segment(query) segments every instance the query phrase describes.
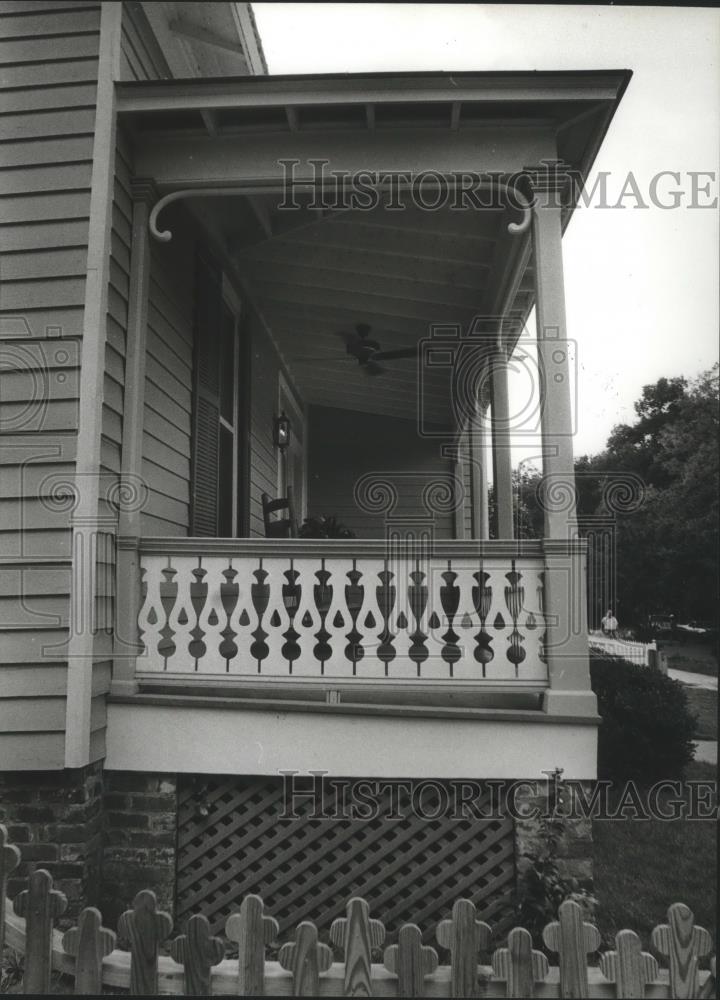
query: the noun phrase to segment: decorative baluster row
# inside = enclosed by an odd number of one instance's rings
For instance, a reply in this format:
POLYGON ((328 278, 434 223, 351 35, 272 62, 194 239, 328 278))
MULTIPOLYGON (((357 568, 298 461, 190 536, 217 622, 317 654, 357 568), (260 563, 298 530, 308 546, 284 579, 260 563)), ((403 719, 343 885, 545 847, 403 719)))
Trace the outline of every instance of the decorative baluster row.
POLYGON ((264 676, 459 680, 545 680, 542 564, 512 560, 510 566, 463 560, 401 561, 376 558, 326 558, 142 556, 144 599, 138 621, 146 653, 138 665, 140 670, 264 676))

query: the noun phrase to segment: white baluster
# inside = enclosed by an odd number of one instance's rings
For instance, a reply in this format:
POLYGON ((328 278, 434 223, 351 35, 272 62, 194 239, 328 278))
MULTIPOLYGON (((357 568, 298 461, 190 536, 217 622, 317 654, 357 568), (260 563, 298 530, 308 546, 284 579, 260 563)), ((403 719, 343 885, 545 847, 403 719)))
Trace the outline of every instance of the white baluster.
POLYGON ((485 564, 483 569, 490 574, 489 584, 492 588, 492 601, 485 628, 492 639, 491 647, 495 652, 494 658, 487 666, 486 674, 488 679, 497 680, 516 680, 515 667, 508 659, 507 654, 509 643, 508 639, 512 630, 512 619, 505 601, 505 587, 509 585, 505 574, 511 570, 511 562, 509 558, 501 561, 493 561, 491 565, 485 564), (495 624, 499 614, 504 622, 503 628, 497 629, 495 624))
MULTIPOLYGON (((409 626, 411 634, 417 628, 424 636, 429 637, 430 602, 432 595, 432 559, 421 557, 412 567, 412 571, 418 570, 422 576, 418 585, 426 588, 427 596, 418 621, 413 614, 409 618, 409 626)), ((430 655, 420 664, 413 662, 415 667, 415 676, 422 678, 426 676, 425 671, 432 657, 432 646, 427 637, 424 644, 426 650, 430 655), (418 676, 418 666, 420 671, 418 676)))
POLYGON ((349 582, 347 574, 352 568, 352 557, 325 559, 325 569, 331 574, 328 584, 332 589, 332 600, 325 619, 325 629, 331 637, 326 640, 331 648, 331 657, 324 665, 324 676, 336 678, 353 678, 352 664, 345 654, 345 648, 348 643, 346 636, 351 627, 351 619, 345 599, 345 587, 349 582), (343 625, 335 625, 337 615, 341 617, 343 625))
POLYGON ((541 583, 539 575, 543 566, 537 562, 518 563, 519 570, 523 575, 522 584, 525 590, 525 603, 518 624, 518 629, 525 638, 524 647, 527 653, 526 660, 519 666, 518 677, 524 680, 541 681, 547 680, 547 666, 540 659, 541 640, 545 627, 543 613, 538 600, 538 594, 541 583), (527 622, 531 614, 534 619, 536 628, 527 628, 527 622))
MULTIPOLYGON (((482 674, 480 666, 474 658, 475 636, 479 629, 479 618, 475 610, 472 598, 472 587, 476 584, 473 574, 477 569, 477 563, 473 564, 468 561, 452 560, 451 568, 456 574, 455 585, 459 591, 458 609, 453 619, 452 629, 458 637, 456 643, 460 652, 460 657, 453 666, 451 678, 475 681, 481 679, 482 674)), ((435 658, 433 662, 442 662, 446 671, 438 675, 446 678, 450 677, 449 665, 441 658, 440 652, 444 643, 442 636, 448 628, 447 620, 444 615, 440 598, 440 587, 445 585, 441 575, 445 567, 439 568, 432 573, 436 580, 436 591, 437 613, 442 625, 437 631, 437 646, 433 649, 435 658)))
POLYGON ((191 655, 189 647, 193 639, 192 633, 197 624, 197 616, 192 602, 191 589, 196 580, 194 572, 199 566, 199 557, 171 557, 170 567, 175 570, 174 582, 177 586, 177 593, 174 605, 168 617, 168 622, 173 632, 172 638, 175 645, 175 653, 167 658, 167 670, 173 672, 194 672, 196 668, 196 659, 191 655))
POLYGON ((289 559, 277 557, 267 559, 263 559, 263 568, 268 574, 265 582, 270 588, 268 606, 263 618, 262 628, 267 634, 266 642, 268 649, 268 655, 261 665, 260 676, 272 676, 289 677, 288 662, 281 650, 286 641, 283 633, 289 628, 289 618, 284 603, 282 589, 288 582, 284 574, 290 567, 289 559), (273 619, 279 619, 279 624, 272 624, 273 619))
POLYGON ((315 657, 313 650, 317 642, 315 635, 319 627, 320 615, 315 605, 313 587, 318 582, 314 574, 317 567, 317 560, 305 558, 293 560, 293 567, 299 574, 296 582, 301 587, 300 602, 294 618, 294 627, 299 636, 297 642, 301 650, 299 658, 293 662, 293 677, 320 677, 320 664, 315 657), (311 625, 302 625, 306 614, 310 615, 311 625))
POLYGON ((396 655, 389 665, 388 674, 390 678, 417 678, 417 665, 409 658, 409 650, 412 643, 410 636, 414 630, 415 622, 410 606, 409 589, 412 583, 410 573, 414 568, 414 561, 410 562, 404 553, 389 560, 388 568, 394 575, 392 581, 396 589, 396 602, 390 617, 390 631, 394 635, 393 644, 396 655), (401 629, 397 623, 401 615, 407 620, 405 626, 401 629))
POLYGON ((361 644, 365 654, 357 665, 357 676, 365 678, 385 678, 385 665, 377 656, 383 624, 383 619, 377 598, 376 590, 380 583, 379 574, 384 570, 384 559, 376 557, 370 559, 358 560, 357 568, 363 573, 359 584, 364 587, 364 596, 363 605, 357 619, 357 629, 362 635, 361 644), (370 613, 375 621, 375 626, 365 626, 365 620, 370 613))
POLYGON ((159 645, 162 639, 161 633, 166 623, 166 616, 161 597, 161 585, 164 581, 163 570, 169 561, 165 557, 144 555, 140 557, 146 594, 138 616, 138 622, 140 637, 145 649, 137 658, 137 670, 141 672, 150 671, 163 671, 165 667, 165 659, 159 649, 159 645))
POLYGON ((444 583, 442 576, 447 567, 447 562, 439 559, 432 559, 429 565, 427 577, 425 582, 428 589, 427 614, 426 645, 429 655, 422 665, 421 674, 423 679, 438 679, 447 680, 450 676, 449 665, 442 659, 442 649, 444 645, 443 636, 447 629, 447 624, 440 597, 440 591, 444 583), (439 623, 433 628, 430 623, 434 615, 439 623))
POLYGON ((458 643, 462 652, 461 658, 456 666, 455 676, 466 676, 475 680, 482 680, 482 666, 475 658, 476 641, 475 637, 481 629, 481 621, 473 600, 473 588, 479 584, 473 575, 480 570, 479 560, 466 560, 457 582, 461 589, 460 603, 458 613, 458 621, 460 625, 456 630, 460 636, 458 643), (470 627, 463 627, 464 622, 470 621, 470 627))
POLYGON ((223 572, 228 568, 228 560, 224 557, 202 557, 202 568, 205 572, 202 582, 207 589, 205 600, 198 618, 198 624, 203 633, 202 639, 207 651, 198 661, 197 668, 199 673, 212 674, 226 674, 226 659, 220 654, 220 647, 223 642, 223 632, 227 625, 227 618, 222 599, 221 587, 227 582, 223 572))
POLYGON ((229 564, 236 572, 234 583, 237 588, 237 598, 229 620, 230 627, 235 634, 232 640, 237 648, 237 653, 230 662, 230 671, 231 675, 258 676, 257 664, 250 652, 254 639, 252 634, 257 625, 257 615, 252 604, 251 587, 255 580, 253 573, 260 566, 260 560, 256 557, 240 557, 229 560, 229 564))

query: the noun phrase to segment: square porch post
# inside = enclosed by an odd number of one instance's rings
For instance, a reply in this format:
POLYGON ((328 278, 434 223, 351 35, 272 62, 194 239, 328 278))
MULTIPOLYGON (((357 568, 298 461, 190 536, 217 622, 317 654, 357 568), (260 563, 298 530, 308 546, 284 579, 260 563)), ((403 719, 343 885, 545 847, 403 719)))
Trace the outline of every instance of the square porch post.
POLYGON ((487 435, 486 430, 487 410, 483 409, 482 401, 478 400, 474 417, 471 423, 470 444, 472 479, 471 487, 472 491, 473 513, 472 525, 474 538, 485 540, 490 538, 489 527, 488 486, 486 462, 486 451, 487 435))
POLYGON ((573 446, 573 403, 570 382, 562 259, 561 178, 544 171, 537 174, 533 183, 535 197, 532 213, 532 226, 536 289, 537 348, 540 376, 541 425, 543 464, 542 494, 544 519, 546 649, 550 686, 545 696, 544 709, 550 714, 586 716, 597 714, 597 703, 590 684, 586 610, 585 547, 577 532, 573 446))
POLYGON ((124 501, 119 514, 116 587, 117 601, 113 660, 112 693, 117 694, 133 694, 139 690, 135 676, 137 655, 141 650, 137 622, 141 601, 139 542, 141 531, 141 514, 146 496, 146 486, 142 477, 142 459, 144 416, 147 321, 150 273, 149 218, 150 207, 158 197, 153 181, 136 179, 132 183, 133 208, 126 364, 123 416, 121 471, 121 495, 124 501))
POLYGON ((510 539, 514 537, 513 516, 512 465, 508 384, 508 359, 506 350, 498 330, 498 341, 490 361, 492 402, 491 407, 491 432, 493 473, 495 504, 495 538, 510 539))

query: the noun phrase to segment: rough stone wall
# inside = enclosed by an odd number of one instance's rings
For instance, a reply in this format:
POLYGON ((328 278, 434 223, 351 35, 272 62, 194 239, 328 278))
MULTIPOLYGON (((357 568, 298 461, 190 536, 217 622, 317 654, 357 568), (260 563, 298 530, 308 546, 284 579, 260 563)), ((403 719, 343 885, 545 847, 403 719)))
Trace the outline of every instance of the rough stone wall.
MULTIPOLYGON (((558 811, 558 819, 554 827, 556 843, 554 858, 557 864, 558 875, 563 879, 577 881, 579 888, 593 894, 593 847, 591 819, 576 815, 563 816, 563 811, 568 811, 562 795, 558 811)), ((527 873, 534 859, 543 856, 548 848, 547 827, 542 818, 550 814, 552 792, 548 785, 539 787, 534 795, 529 788, 516 796, 516 804, 520 814, 515 820, 515 848, 518 896, 522 897, 527 873), (531 815, 534 809, 537 815, 531 815)), ((583 796, 590 801, 593 782, 582 782, 583 796)))
POLYGON ((151 889, 157 894, 159 907, 174 916, 177 824, 177 781, 175 775, 106 771, 104 778, 104 840, 101 907, 105 923, 108 927, 115 927, 119 915, 130 906, 136 893, 142 889, 151 889))
MULTIPOLYGON (((100 762, 80 770, 0 773, 0 821, 8 827, 9 840, 21 849, 21 863, 8 881, 8 893, 11 899, 26 887, 27 876, 38 867, 46 868, 53 876, 56 887, 68 896, 68 909, 59 922, 61 928, 72 925, 84 905, 100 906, 106 926, 116 927, 118 915, 131 906, 137 891, 148 887, 156 892, 160 907, 175 916, 177 833, 177 775, 103 771, 100 762)), ((521 899, 531 861, 547 852, 547 829, 541 817, 548 813, 548 786, 539 786, 515 797, 520 814, 515 820, 515 851, 518 895, 521 899), (534 808, 538 815, 528 816, 534 808)), ((554 855, 560 877, 577 881, 578 887, 593 893, 592 820, 574 815, 557 823, 554 855)), ((589 799, 592 783, 584 785, 585 796, 589 799)))
POLYGON ((102 764, 96 763, 82 769, 42 772, 0 772, 0 821, 6 825, 10 841, 21 850, 21 862, 8 881, 8 896, 13 898, 26 887, 27 877, 37 868, 47 869, 53 876, 55 887, 68 897, 68 908, 58 923, 60 927, 71 926, 84 905, 98 905, 101 875, 102 847, 102 764))

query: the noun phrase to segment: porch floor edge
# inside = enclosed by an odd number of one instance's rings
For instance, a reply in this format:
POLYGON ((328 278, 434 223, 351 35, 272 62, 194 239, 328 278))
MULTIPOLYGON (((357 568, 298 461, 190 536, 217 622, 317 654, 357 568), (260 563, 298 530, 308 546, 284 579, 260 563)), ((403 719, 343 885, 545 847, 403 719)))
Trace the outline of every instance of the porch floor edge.
POLYGON ((599 726, 602 721, 600 715, 549 714, 542 710, 456 707, 452 706, 419 706, 398 704, 386 705, 356 702, 352 703, 250 698, 212 695, 180 694, 157 693, 113 694, 107 698, 109 704, 147 706, 171 708, 200 708, 236 711, 295 712, 310 714, 354 715, 370 715, 388 717, 409 717, 430 719, 447 718, 493 722, 520 722, 549 725, 570 725, 599 726))

